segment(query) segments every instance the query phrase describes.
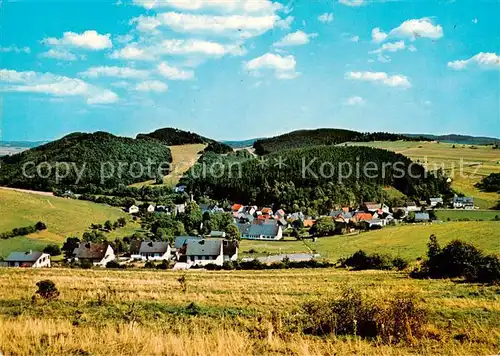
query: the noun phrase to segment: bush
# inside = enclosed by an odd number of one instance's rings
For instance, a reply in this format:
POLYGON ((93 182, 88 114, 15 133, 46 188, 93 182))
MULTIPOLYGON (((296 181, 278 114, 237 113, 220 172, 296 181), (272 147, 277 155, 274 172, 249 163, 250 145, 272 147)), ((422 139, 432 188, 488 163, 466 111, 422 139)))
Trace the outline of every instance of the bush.
POLYGON ((35 229, 38 231, 46 230, 47 228, 46 224, 40 221, 35 224, 35 229))
POLYGON ((500 261, 496 255, 484 256, 481 251, 471 244, 458 240, 451 241, 448 245, 441 249, 435 236, 431 235, 428 245, 427 259, 423 264, 421 268, 413 271, 410 276, 414 278, 450 278, 463 277, 470 282, 493 283, 500 281, 500 261))
POLYGON ((355 270, 363 270, 370 269, 385 270, 392 269, 393 265, 390 257, 386 255, 374 254, 370 255, 360 249, 351 256, 346 259, 340 260, 339 261, 342 267, 349 267, 355 270))
POLYGON ((94 266, 93 265, 92 261, 84 259, 80 261, 80 267, 83 269, 90 269, 94 266))
POLYGON ((113 269, 117 269, 124 268, 124 266, 122 266, 115 260, 114 260, 107 262, 106 267, 106 268, 113 269))
POLYGON ((148 260, 145 264, 144 268, 152 269, 156 267, 155 263, 152 261, 148 260))
POLYGON ((345 289, 339 299, 318 301, 305 303, 299 313, 298 321, 304 333, 319 336, 332 335, 355 335, 368 338, 380 337, 387 342, 411 341, 413 338, 422 336, 424 327, 427 322, 427 313, 424 309, 418 308, 414 295, 397 295, 383 303, 377 300, 364 298, 360 293, 352 289, 345 289))
POLYGON ((409 264, 406 260, 400 257, 397 257, 392 260, 392 265, 399 271, 401 271, 407 268, 409 264))
POLYGON ((55 244, 48 244, 43 250, 43 252, 48 254, 52 256, 57 256, 62 254, 60 253, 62 253, 60 248, 59 245, 55 244))
POLYGON ((46 300, 52 300, 57 299, 60 294, 60 292, 58 291, 54 282, 50 280, 44 280, 37 282, 36 285, 39 288, 36 292, 39 296, 46 300))

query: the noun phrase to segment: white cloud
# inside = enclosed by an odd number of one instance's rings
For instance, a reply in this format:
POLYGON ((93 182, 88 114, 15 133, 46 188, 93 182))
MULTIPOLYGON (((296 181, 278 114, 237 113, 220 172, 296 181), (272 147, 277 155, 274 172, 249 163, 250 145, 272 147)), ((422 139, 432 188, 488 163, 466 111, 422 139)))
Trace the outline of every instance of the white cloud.
POLYGON ((10 46, 4 47, 0 46, 0 53, 8 53, 12 52, 13 53, 22 53, 29 54, 31 51, 32 50, 28 47, 24 47, 10 46))
POLYGON ((75 61, 79 59, 80 58, 84 59, 86 57, 82 56, 78 56, 73 53, 70 52, 62 49, 63 50, 57 49, 51 49, 39 55, 43 58, 48 58, 67 61, 75 61))
POLYGON ((163 62, 159 64, 157 68, 159 73, 164 77, 171 80, 189 80, 193 78, 194 78, 194 72, 191 70, 184 70, 176 67, 170 66, 167 62, 163 62))
POLYGON ((352 36, 350 39, 351 42, 359 42, 360 38, 359 36, 355 35, 356 36, 352 36))
POLYGON ((389 75, 384 72, 349 72, 345 75, 347 79, 354 80, 362 81, 377 82, 386 85, 386 86, 407 88, 411 87, 411 84, 406 76, 398 74, 394 75, 389 75))
POLYGON ((168 89, 168 85, 160 81, 156 80, 150 80, 148 81, 144 81, 137 84, 135 88, 137 91, 148 92, 154 92, 159 93, 166 92, 168 89))
POLYGON ((395 42, 385 43, 382 46, 376 50, 369 52, 372 53, 378 53, 382 54, 384 52, 396 52, 402 50, 406 48, 405 43, 403 40, 395 42))
POLYGON ((347 6, 356 7, 361 6, 365 4, 365 0, 339 0, 339 3, 347 6))
POLYGON ((359 96, 354 96, 349 98, 348 98, 345 103, 345 104, 350 106, 363 105, 365 102, 363 98, 359 96))
POLYGON ((472 21, 472 23, 477 24, 478 23, 478 19, 476 18, 475 17, 472 21))
POLYGON ((144 32, 153 32, 161 26, 166 26, 177 32, 183 33, 210 34, 225 36, 233 36, 241 38, 248 38, 260 35, 277 26, 280 19, 277 15, 252 16, 244 15, 216 16, 214 15, 193 14, 174 12, 166 12, 153 17, 141 16, 131 21, 137 23, 137 29, 144 32))
POLYGON ((301 74, 296 72, 296 64, 295 57, 291 55, 283 56, 276 54, 271 53, 267 53, 259 57, 253 59, 249 61, 244 64, 245 69, 251 74, 257 76, 261 75, 261 70, 269 70, 274 71, 276 78, 281 79, 292 79, 296 77, 301 74))
POLYGON ((318 15, 318 20, 323 23, 328 23, 332 22, 334 18, 334 14, 332 13, 324 13, 319 16, 318 15))
POLYGON ((141 79, 149 77, 149 71, 145 70, 140 70, 129 67, 107 66, 98 66, 96 67, 90 67, 87 71, 79 73, 80 76, 95 78, 100 77, 113 77, 125 79, 141 79))
POLYGON ((56 75, 51 73, 42 73, 30 71, 19 72, 14 70, 0 69, 0 91, 40 93, 51 95, 57 97, 65 97, 80 96, 86 99, 87 104, 108 104, 118 101, 118 95, 108 89, 104 89, 87 83, 79 79, 56 75))
POLYGON ((292 33, 290 33, 285 36, 280 40, 278 42, 274 43, 274 46, 279 47, 297 46, 306 44, 310 42, 310 39, 316 37, 317 35, 316 33, 308 34, 300 30, 297 31, 292 33))
POLYGON ((388 35, 384 32, 379 29, 378 27, 373 29, 371 34, 372 36, 372 41, 376 43, 379 43, 383 41, 387 38, 388 35))
POLYGON ((439 25, 434 25, 430 18, 422 18, 420 19, 413 19, 405 21, 399 26, 395 28, 390 31, 389 36, 394 37, 405 38, 409 38, 413 40, 417 38, 423 38, 438 39, 443 36, 443 28, 439 25))
POLYGON ((417 48, 413 45, 409 45, 408 48, 409 51, 412 52, 416 52, 417 50, 417 48))
POLYGON ((110 34, 101 35, 94 30, 88 30, 80 34, 72 32, 64 32, 63 37, 59 39, 51 37, 51 38, 44 38, 41 42, 47 45, 58 46, 70 46, 82 48, 90 50, 101 50, 105 49, 112 48, 112 43, 110 38, 110 34))
POLYGON ((154 60, 162 56, 170 55, 187 56, 221 57, 227 55, 241 56, 247 52, 241 46, 232 44, 227 45, 209 41, 193 39, 170 39, 148 46, 142 47, 136 43, 132 43, 121 49, 113 52, 110 57, 115 59, 134 60, 154 60))
POLYGON ((133 41, 134 37, 130 34, 127 34, 123 35, 117 35, 115 38, 116 42, 124 44, 128 43, 132 41, 133 41))
POLYGON ((132 0, 136 4, 142 6, 148 9, 169 7, 181 10, 195 11, 202 10, 209 10, 227 13, 239 12, 248 13, 272 13, 285 8, 280 3, 267 0, 132 0))
POLYGON ((500 56, 495 53, 487 53, 481 52, 468 59, 464 60, 458 60, 447 63, 448 67, 455 70, 462 70, 466 68, 471 65, 475 65, 482 69, 500 69, 500 56))

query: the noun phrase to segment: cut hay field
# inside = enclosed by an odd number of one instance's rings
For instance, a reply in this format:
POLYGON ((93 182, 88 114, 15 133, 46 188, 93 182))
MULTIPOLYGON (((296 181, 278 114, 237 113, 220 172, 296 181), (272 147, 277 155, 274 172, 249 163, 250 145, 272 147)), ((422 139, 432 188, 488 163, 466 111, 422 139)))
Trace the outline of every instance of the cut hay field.
POLYGON ((47 230, 24 237, 5 240, 0 240, 0 258, 15 250, 38 249, 50 243, 62 243, 65 237, 75 235, 80 235, 93 223, 103 223, 107 220, 114 221, 120 217, 127 217, 125 213, 116 208, 90 202, 14 191, 12 190, 0 189, 0 233, 14 228, 32 225, 39 221, 43 221, 48 226, 47 230))
POLYGON ((401 272, 366 271, 354 272, 333 269, 301 270, 190 272, 131 270, 122 271, 58 269, 37 270, 0 268, 0 353, 7 355, 65 355, 70 354, 89 355, 308 355, 488 355, 497 354, 500 340, 500 287, 459 283, 447 280, 412 280, 401 272), (424 328, 424 336, 407 343, 391 344, 375 339, 363 339, 358 337, 306 336, 293 317, 303 303, 313 300, 337 298, 347 286, 381 302, 398 293, 414 296, 417 303, 428 311, 429 319, 424 328), (48 302, 39 300, 32 302, 36 282, 45 279, 53 280, 60 292, 59 300, 48 302), (183 291, 178 279, 184 275, 187 289, 183 291))
POLYGON ((500 194, 483 192, 473 186, 490 173, 500 173, 500 150, 495 150, 490 146, 478 146, 431 142, 407 142, 403 141, 389 142, 376 141, 378 142, 349 143, 349 145, 361 145, 390 150, 407 156, 413 160, 422 163, 430 171, 442 167, 453 180, 452 187, 456 190, 466 195, 474 197, 476 206, 486 209, 493 207, 500 199, 500 194))
MULTIPOLYGON (((172 172, 164 177, 163 184, 174 187, 186 171, 194 165, 201 155, 199 152, 203 151, 207 145, 205 144, 187 144, 185 145, 169 146, 172 156, 172 172)), ((146 185, 151 185, 155 183, 154 179, 149 181, 136 183, 131 186, 140 187, 146 185)))
POLYGON ((487 253, 494 253, 500 255, 500 221, 461 221, 459 222, 448 222, 428 224, 416 224, 402 225, 350 235, 341 235, 319 238, 314 243, 310 239, 302 241, 286 241, 266 242, 246 240, 241 241, 240 249, 246 257, 271 253, 308 253, 313 251, 328 259, 335 261, 342 257, 346 257, 361 249, 370 253, 386 253, 394 257, 398 256, 411 260, 425 256, 427 243, 431 234, 435 234, 442 245, 454 239, 458 239, 472 243, 487 253), (248 253, 252 248, 256 253, 252 254, 248 253))

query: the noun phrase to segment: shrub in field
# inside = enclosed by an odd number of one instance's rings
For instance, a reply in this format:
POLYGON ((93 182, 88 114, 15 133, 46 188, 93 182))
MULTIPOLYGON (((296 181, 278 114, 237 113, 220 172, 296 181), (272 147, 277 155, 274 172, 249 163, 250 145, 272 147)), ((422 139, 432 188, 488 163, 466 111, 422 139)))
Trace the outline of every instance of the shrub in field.
POLYGON ((500 261, 497 256, 492 255, 486 256, 478 249, 471 244, 458 240, 454 240, 449 243, 443 248, 441 248, 435 236, 431 234, 428 246, 427 259, 418 270, 414 270, 409 276, 416 278, 428 277, 431 278, 450 278, 463 277, 472 282, 493 283, 500 283, 500 261))
POLYGON ((410 341, 423 335, 423 331, 427 321, 427 312, 418 306, 413 295, 398 295, 383 303, 378 300, 364 298, 359 292, 352 289, 346 289, 338 299, 309 302, 303 305, 297 320, 301 326, 304 333, 318 336, 335 335, 354 335, 368 338, 379 337, 386 342, 390 343, 404 341, 410 341))
POLYGON ((50 280, 44 280, 37 282, 36 285, 39 288, 36 292, 40 297, 46 300, 52 300, 57 299, 60 294, 54 282, 50 280))
POLYGON ((152 261, 148 260, 145 264, 144 268, 152 269, 155 268, 155 263, 152 261))
POLYGON ((409 264, 408 261, 400 257, 397 257, 392 260, 392 265, 399 271, 401 271, 407 268, 409 264))
POLYGON ((342 267, 349 267, 355 270, 364 270, 369 269, 386 270, 390 269, 394 266, 390 257, 386 255, 374 254, 367 254, 365 251, 359 250, 349 257, 345 259, 339 261, 342 267))
POLYGON ((114 260, 107 262, 106 267, 106 268, 111 269, 116 269, 125 268, 121 266, 116 260, 114 260))

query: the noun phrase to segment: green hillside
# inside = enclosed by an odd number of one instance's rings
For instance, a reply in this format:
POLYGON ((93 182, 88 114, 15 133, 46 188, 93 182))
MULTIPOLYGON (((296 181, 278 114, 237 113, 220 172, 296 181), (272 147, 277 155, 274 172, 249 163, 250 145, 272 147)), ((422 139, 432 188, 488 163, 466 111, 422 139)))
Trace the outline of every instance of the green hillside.
POLYGON ((354 205, 362 201, 379 201, 388 195, 383 187, 393 187, 410 198, 423 199, 448 191, 447 182, 441 177, 437 178, 433 175, 424 176, 424 168, 416 164, 412 165, 410 159, 402 155, 385 150, 361 147, 316 146, 308 148, 289 150, 259 158, 255 158, 245 151, 239 151, 225 156, 213 154, 204 154, 199 162, 190 169, 181 181, 197 197, 206 195, 217 200, 227 199, 245 204, 251 203, 262 206, 271 205, 275 208, 280 207, 288 211, 303 211, 309 215, 324 214, 338 204, 354 205), (376 172, 364 173, 361 169, 359 176, 353 167, 357 164, 362 168, 369 162, 377 167, 376 172), (351 174, 341 168, 350 163, 352 169, 351 174), (396 164, 401 170, 396 172, 396 164))
MULTIPOLYGON (((171 153, 167 147, 153 140, 137 140, 123 137, 119 137, 103 132, 97 132, 92 134, 84 133, 73 133, 60 139, 15 155, 1 158, 0 179, 0 185, 37 190, 51 191, 55 188, 68 188, 79 190, 90 185, 99 185, 106 188, 115 187, 122 183, 126 185, 154 178, 159 165, 163 163, 163 169, 171 162, 171 153)), ((164 170, 164 175, 169 172, 164 170)))
POLYGON ((324 128, 312 130, 298 130, 274 137, 256 140, 253 145, 256 153, 260 155, 281 151, 283 150, 321 145, 334 145, 350 141, 357 142, 366 142, 378 140, 383 141, 392 141, 403 140, 408 141, 429 140, 422 137, 410 137, 405 135, 382 132, 364 133, 349 130, 324 128))
POLYGON ((4 189, 0 189, 0 209, 1 213, 0 226, 0 233, 18 227, 32 225, 39 221, 43 221, 47 226, 47 230, 24 237, 17 237, 13 239, 0 240, 0 257, 16 249, 36 249, 49 243, 61 243, 65 237, 73 235, 80 235, 93 223, 103 223, 107 220, 115 221, 120 217, 128 216, 118 209, 104 205, 84 201, 27 193, 4 189))
POLYGON ((312 251, 318 253, 323 257, 333 260, 348 256, 360 249, 372 253, 379 253, 402 257, 413 261, 418 257, 424 257, 427 249, 426 245, 431 234, 435 234, 442 245, 454 239, 459 239, 472 243, 487 253, 492 253, 500 255, 500 222, 487 221, 481 222, 469 221, 471 222, 450 222, 430 224, 424 224, 404 225, 386 228, 353 235, 339 235, 330 237, 320 238, 314 243, 310 240, 300 241, 289 241, 267 242, 245 240, 241 242, 240 249, 247 258, 253 255, 247 253, 252 249, 256 251, 258 256, 264 253, 308 253, 312 251))
POLYGON ((162 144, 170 146, 178 145, 193 144, 206 144, 211 143, 215 141, 192 132, 182 130, 174 128, 162 128, 150 133, 141 133, 137 135, 136 139, 154 139, 161 142, 162 144))

